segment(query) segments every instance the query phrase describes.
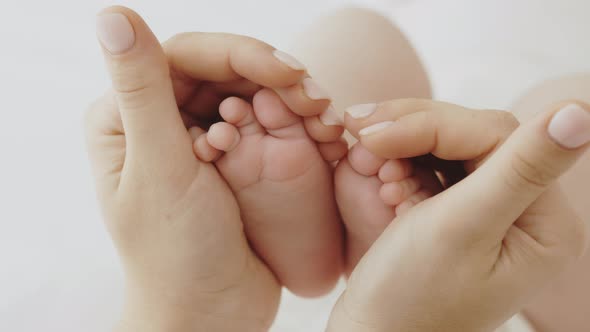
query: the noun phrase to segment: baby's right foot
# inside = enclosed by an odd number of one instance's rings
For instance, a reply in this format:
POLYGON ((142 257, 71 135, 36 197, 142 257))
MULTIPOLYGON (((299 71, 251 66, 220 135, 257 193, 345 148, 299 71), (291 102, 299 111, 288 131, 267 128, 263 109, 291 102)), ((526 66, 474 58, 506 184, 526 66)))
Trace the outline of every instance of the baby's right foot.
MULTIPOLYGON (((252 104, 237 98, 229 98, 220 105, 220 115, 226 121, 213 125, 208 132, 195 135, 195 152, 202 161, 210 161, 219 155, 219 151, 225 151, 222 157, 215 161, 215 165, 234 193, 240 207, 245 229, 251 244, 258 254, 271 268, 280 281, 293 292, 303 296, 317 296, 329 291, 341 275, 342 241, 341 227, 333 190, 333 167, 330 162, 340 159, 347 151, 347 144, 340 139, 343 129, 337 114, 329 113, 319 117, 301 117, 292 112, 274 91, 263 89, 255 95, 252 104)), ((329 108, 327 112, 336 112, 329 108)))
POLYGON ((396 217, 405 213, 413 207, 441 190, 440 182, 433 171, 414 166, 412 162, 406 159, 392 160, 386 160, 372 154, 358 142, 350 151, 347 158, 343 159, 337 166, 335 177, 335 195, 346 230, 345 273, 349 275, 362 257, 373 243, 396 217))

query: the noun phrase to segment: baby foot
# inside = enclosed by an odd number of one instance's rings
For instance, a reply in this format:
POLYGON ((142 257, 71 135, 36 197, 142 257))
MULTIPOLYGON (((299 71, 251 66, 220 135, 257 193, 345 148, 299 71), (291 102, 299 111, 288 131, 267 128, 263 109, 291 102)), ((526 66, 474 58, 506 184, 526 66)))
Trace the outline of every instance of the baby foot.
POLYGON ((192 128, 195 153, 203 161, 215 161, 216 167, 232 189, 239 204, 247 236, 256 252, 271 268, 279 280, 293 292, 303 296, 317 296, 329 291, 337 280, 341 272, 342 240, 341 227, 333 191, 333 168, 330 163, 341 158, 346 154, 347 144, 341 140, 342 126, 331 109, 321 116, 302 118, 291 111, 274 91, 265 89, 255 95, 252 105, 239 98, 229 98, 220 105, 220 114, 225 122, 215 123, 207 133, 192 128))
POLYGON ((373 243, 396 217, 405 213, 416 205, 442 190, 440 183, 434 172, 417 166, 407 159, 387 160, 375 156, 358 143, 351 148, 347 158, 343 160, 338 164, 335 175, 335 193, 342 219, 346 227, 346 237, 347 241, 345 259, 345 273, 349 275, 362 257, 373 243))

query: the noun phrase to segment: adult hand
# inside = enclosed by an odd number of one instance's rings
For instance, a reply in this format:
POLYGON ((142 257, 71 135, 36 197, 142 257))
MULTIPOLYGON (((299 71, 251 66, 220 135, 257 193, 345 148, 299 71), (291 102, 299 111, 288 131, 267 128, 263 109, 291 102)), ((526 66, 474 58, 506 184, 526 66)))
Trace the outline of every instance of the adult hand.
MULTIPOLYGON (((192 33, 176 36, 165 44, 164 49, 140 17, 129 9, 115 6, 102 12, 98 18, 98 33, 114 88, 92 106, 87 115, 87 142, 99 198, 107 226, 122 259, 127 279, 126 303, 120 331, 262 331, 269 327, 276 313, 280 294, 280 286, 270 271, 250 249, 244 234, 239 210, 231 192, 212 165, 200 163, 194 156, 191 137, 186 128, 196 125, 205 125, 215 120, 218 103, 227 95, 252 96, 261 86, 280 88, 286 99, 295 104, 305 73, 304 68, 292 58, 259 41, 245 37, 223 34, 192 33)), ((296 108, 309 113, 318 112, 328 107, 320 102, 310 103, 296 108)))
POLYGON ((590 108, 580 103, 563 104, 522 126, 507 112, 472 110, 449 104, 418 100, 400 100, 382 104, 373 114, 361 119, 345 116, 346 126, 368 150, 381 157, 393 159, 414 157, 429 154, 444 160, 461 160, 468 176, 438 195, 421 203, 393 221, 356 267, 351 276, 346 290, 335 307, 330 322, 329 331, 491 331, 522 308, 527 301, 568 265, 581 256, 588 244, 588 228, 569 207, 555 180, 570 167, 587 148, 590 140, 590 108))

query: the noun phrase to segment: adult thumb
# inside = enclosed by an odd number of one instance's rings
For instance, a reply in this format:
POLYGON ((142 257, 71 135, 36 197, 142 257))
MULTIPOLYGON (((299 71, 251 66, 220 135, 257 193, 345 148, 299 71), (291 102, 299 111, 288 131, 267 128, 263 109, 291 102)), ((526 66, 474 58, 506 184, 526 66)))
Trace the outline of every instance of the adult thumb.
POLYGON ((519 127, 493 155, 477 170, 464 180, 441 195, 441 201, 451 205, 456 204, 457 211, 461 211, 462 218, 467 224, 460 225, 462 230, 472 231, 477 238, 488 238, 495 239, 502 238, 515 221, 564 173, 583 155, 590 142, 590 107, 582 103, 568 103, 559 105, 552 110, 541 115, 532 121, 519 127))
POLYGON ((167 59, 159 42, 147 25, 138 14, 127 8, 117 6, 104 9, 97 17, 97 36, 101 44, 123 124, 129 152, 153 157, 157 160, 166 160, 162 153, 171 152, 184 142, 190 151, 190 142, 179 113, 174 94, 167 59))

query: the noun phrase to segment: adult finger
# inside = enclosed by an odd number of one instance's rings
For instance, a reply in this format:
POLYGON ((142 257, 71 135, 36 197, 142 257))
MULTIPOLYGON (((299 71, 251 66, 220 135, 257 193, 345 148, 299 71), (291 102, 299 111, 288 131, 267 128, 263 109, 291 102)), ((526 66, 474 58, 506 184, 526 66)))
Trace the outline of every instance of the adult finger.
MULTIPOLYGON (((463 181, 446 191, 440 198, 440 202, 447 204, 449 209, 461 207, 462 220, 467 221, 461 227, 476 234, 498 239, 503 237, 512 225, 561 175, 567 171, 586 150, 590 141, 590 107, 581 103, 569 103, 560 105, 554 109, 541 115, 534 120, 518 128, 494 154, 478 169, 463 181)), ((567 228, 567 220, 557 220, 563 223, 562 227, 567 228)), ((536 218, 541 222, 543 218, 536 218)), ((465 136, 466 140, 472 139, 465 136)))
POLYGON ((123 124, 129 152, 148 154, 162 161, 163 153, 174 151, 173 147, 181 147, 185 144, 185 149, 191 151, 191 142, 181 119, 173 91, 166 57, 157 39, 140 16, 131 10, 123 7, 110 7, 99 14, 97 20, 97 35, 102 47, 123 124))
POLYGON ((559 107, 522 127, 506 112, 473 110, 445 103, 417 100, 400 100, 377 106, 365 105, 348 112, 345 121, 350 131, 359 138, 366 148, 379 156, 391 159, 413 157, 430 153, 442 159, 471 161, 473 166, 496 151, 490 160, 474 173, 439 196, 435 201, 445 205, 445 211, 460 211, 462 218, 448 218, 455 220, 471 220, 471 225, 457 223, 457 230, 480 233, 493 239, 503 236, 512 223, 538 198, 557 177, 567 170, 582 152, 584 146, 573 148, 576 143, 581 144, 589 135, 587 107, 580 104, 571 104, 563 109, 559 107), (561 134, 565 140, 571 140, 565 144, 556 142, 556 134, 561 134))
POLYGON ((223 82, 230 82, 245 79, 257 84, 271 88, 285 88, 296 84, 304 78, 306 69, 304 65, 288 54, 254 38, 224 33, 210 33, 192 32, 177 35, 165 42, 163 46, 171 68, 179 105, 183 105, 191 97, 191 93, 199 81, 223 82))
POLYGON ((509 112, 495 111, 478 111, 451 104, 429 100, 409 99, 401 99, 377 105, 369 104, 356 106, 348 109, 345 118, 345 126, 354 136, 358 138, 367 149, 379 156, 390 159, 410 158, 428 154, 432 154, 442 159, 449 160, 470 160, 479 158, 491 151, 518 127, 518 122, 509 112))

